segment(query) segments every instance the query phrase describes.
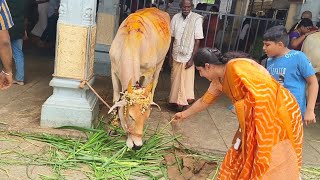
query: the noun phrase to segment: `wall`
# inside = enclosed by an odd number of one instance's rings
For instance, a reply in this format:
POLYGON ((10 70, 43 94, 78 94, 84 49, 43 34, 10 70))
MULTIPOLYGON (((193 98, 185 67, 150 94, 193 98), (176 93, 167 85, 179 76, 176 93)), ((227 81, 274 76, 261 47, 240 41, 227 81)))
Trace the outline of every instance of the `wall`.
POLYGON ((272 4, 272 8, 277 9, 289 9, 290 3, 289 4, 288 0, 273 0, 272 4))

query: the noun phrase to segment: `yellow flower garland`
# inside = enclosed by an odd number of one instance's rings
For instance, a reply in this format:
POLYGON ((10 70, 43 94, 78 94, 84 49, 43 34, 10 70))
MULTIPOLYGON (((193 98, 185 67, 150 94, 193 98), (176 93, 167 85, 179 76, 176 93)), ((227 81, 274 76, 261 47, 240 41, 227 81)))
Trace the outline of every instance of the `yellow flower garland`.
POLYGON ((149 93, 147 97, 144 95, 145 91, 145 88, 138 88, 134 86, 133 87, 133 92, 131 93, 130 94, 127 90, 124 94, 123 92, 122 100, 124 98, 127 103, 125 107, 125 114, 127 111, 128 106, 132 106, 134 104, 141 104, 142 106, 141 111, 142 115, 149 107, 150 109, 151 99, 151 93, 149 93))

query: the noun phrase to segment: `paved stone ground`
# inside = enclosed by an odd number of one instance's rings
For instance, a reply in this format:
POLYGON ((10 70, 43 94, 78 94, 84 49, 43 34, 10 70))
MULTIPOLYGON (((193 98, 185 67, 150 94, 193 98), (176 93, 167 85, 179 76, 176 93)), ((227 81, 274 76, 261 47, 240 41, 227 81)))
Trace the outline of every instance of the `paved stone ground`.
MULTIPOLYGON (((33 50, 26 50, 26 85, 23 86, 15 85, 8 91, 0 91, 0 130, 4 132, 43 133, 55 134, 69 136, 80 136, 84 135, 76 131, 45 128, 39 127, 41 106, 44 102, 52 93, 52 89, 48 84, 52 77, 54 62, 52 57, 48 57, 44 51, 37 52, 33 50)), ((193 150, 213 153, 224 154, 230 145, 233 134, 237 127, 236 117, 226 108, 232 103, 226 97, 222 96, 213 106, 177 126, 171 128, 172 132, 177 134, 181 134, 181 141, 184 146, 193 150)), ((153 111, 148 124, 155 127, 159 124, 163 126, 169 122, 174 112, 167 110, 166 105, 170 87, 168 82, 170 82, 170 77, 168 73, 162 73, 160 77, 155 96, 155 100, 162 108, 162 112, 153 111)), ((305 128, 305 140, 303 154, 303 161, 305 165, 313 165, 320 166, 320 118, 316 124, 305 128)), ((3 165, 0 160, 0 179, 27 179, 26 172, 30 171, 30 168, 22 167, 15 167, 3 165), (7 176, 6 174, 11 174, 13 178, 7 176)), ((102 77, 96 77, 95 86, 99 92, 105 96, 109 102, 111 102, 112 94, 110 78, 102 77)), ((16 149, 17 146, 28 149, 28 144, 20 143, 15 143, 20 141, 9 142, 0 143, 0 149, 3 153, 4 150, 8 151, 16 149)), ((198 77, 195 84, 197 97, 201 96, 207 89, 209 83, 207 80, 198 77)), ((50 170, 45 167, 34 167, 32 176, 36 173, 50 173, 50 170)), ((318 117, 320 117, 320 112, 317 110, 318 117)), ((72 179, 72 173, 69 178, 72 179)))

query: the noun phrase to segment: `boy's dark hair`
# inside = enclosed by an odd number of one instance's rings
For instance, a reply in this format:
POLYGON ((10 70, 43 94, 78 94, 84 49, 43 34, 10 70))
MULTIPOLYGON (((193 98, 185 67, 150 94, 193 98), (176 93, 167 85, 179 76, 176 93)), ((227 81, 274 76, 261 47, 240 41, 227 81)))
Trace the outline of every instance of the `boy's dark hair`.
POLYGON ((287 33, 286 29, 283 25, 280 25, 272 27, 271 28, 267 30, 263 36, 263 40, 266 41, 281 42, 287 47, 289 43, 289 37, 287 33))

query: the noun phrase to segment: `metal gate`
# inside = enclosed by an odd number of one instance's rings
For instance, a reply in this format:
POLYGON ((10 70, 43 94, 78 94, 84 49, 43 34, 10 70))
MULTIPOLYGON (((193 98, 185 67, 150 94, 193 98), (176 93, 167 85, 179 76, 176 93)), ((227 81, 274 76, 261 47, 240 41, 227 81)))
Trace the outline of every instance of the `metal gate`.
MULTIPOLYGON (((201 47, 216 47, 223 52, 234 51, 243 51, 250 54, 257 59, 263 54, 262 47, 263 46, 262 37, 266 30, 273 26, 277 25, 284 24, 284 20, 277 20, 270 17, 257 17, 245 16, 215 12, 217 10, 212 6, 207 10, 200 10, 194 9, 193 12, 196 12, 204 17, 203 26, 204 34, 204 38, 201 42, 201 47)), ((176 6, 170 7, 167 0, 120 0, 120 23, 131 13, 143 8, 156 7, 164 11, 168 12, 171 17, 180 11, 180 8, 176 6)))

